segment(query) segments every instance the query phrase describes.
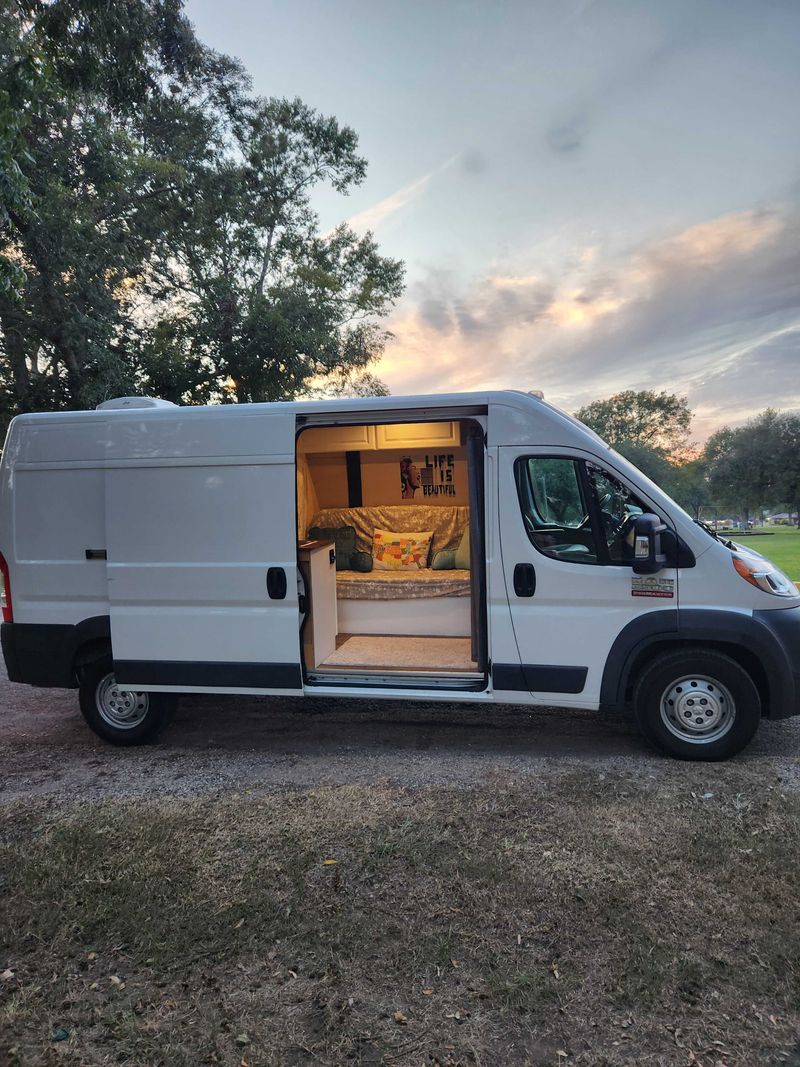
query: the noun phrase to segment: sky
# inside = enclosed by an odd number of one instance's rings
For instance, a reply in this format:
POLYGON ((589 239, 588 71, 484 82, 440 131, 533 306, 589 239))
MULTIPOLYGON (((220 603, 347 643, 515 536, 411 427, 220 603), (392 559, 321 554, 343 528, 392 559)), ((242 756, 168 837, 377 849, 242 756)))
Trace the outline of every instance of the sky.
POLYGON ((546 399, 570 411, 623 389, 666 389, 686 395, 695 413, 693 435, 699 442, 721 424, 741 422, 766 407, 800 408, 800 0, 342 0, 187 0, 186 12, 206 44, 242 59, 260 95, 297 97, 355 129, 370 167, 365 181, 347 197, 322 190, 315 201, 323 231, 346 219, 358 232, 373 231, 384 254, 405 260, 408 288, 385 323, 394 335, 377 370, 394 394, 506 388, 541 389, 546 399))

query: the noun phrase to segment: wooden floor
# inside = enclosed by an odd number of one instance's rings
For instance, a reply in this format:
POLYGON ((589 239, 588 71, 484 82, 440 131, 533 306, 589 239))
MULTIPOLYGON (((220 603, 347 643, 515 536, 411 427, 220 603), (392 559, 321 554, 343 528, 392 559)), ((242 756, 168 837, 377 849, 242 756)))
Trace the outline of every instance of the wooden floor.
POLYGON ((323 669, 406 671, 468 672, 477 670, 477 666, 471 657, 471 640, 467 637, 453 637, 378 635, 356 635, 340 634, 337 638, 337 647, 334 653, 317 666, 323 669))

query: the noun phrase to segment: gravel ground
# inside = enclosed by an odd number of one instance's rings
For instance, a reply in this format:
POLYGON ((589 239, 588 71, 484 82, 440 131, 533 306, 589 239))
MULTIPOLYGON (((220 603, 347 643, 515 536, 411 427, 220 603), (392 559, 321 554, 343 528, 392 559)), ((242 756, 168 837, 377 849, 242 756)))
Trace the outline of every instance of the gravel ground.
MULTIPOLYGON (((524 710, 513 706, 475 708, 465 705, 207 696, 182 698, 176 718, 156 745, 120 750, 97 739, 82 721, 75 691, 41 690, 9 683, 3 669, 0 675, 0 799, 6 802, 28 798, 73 798, 195 796, 226 791, 268 792, 327 785, 376 783, 414 788, 443 784, 468 787, 499 775, 556 774, 580 765, 657 780, 675 764, 652 753, 631 723, 620 717, 565 709, 524 710)), ((800 718, 777 722, 764 721, 754 742, 733 764, 788 790, 800 790, 800 718)), ((707 772, 702 764, 691 771, 699 789, 707 772)))

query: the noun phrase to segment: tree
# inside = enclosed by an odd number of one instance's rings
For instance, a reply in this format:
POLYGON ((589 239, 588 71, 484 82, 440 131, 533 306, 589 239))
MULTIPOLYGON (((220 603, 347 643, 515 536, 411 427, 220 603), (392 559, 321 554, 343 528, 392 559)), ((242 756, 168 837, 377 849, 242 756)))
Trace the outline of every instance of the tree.
POLYGON ((667 492, 672 494, 675 482, 675 476, 676 468, 669 460, 660 449, 648 446, 636 441, 621 441, 615 446, 618 451, 648 477, 667 492))
POLYGON ((672 483, 672 495, 677 502, 696 519, 700 518, 702 508, 713 503, 708 481, 705 458, 701 454, 673 467, 672 483))
POLYGON ((650 390, 636 391, 627 389, 604 400, 596 401, 576 412, 576 417, 590 427, 615 448, 623 452, 624 445, 634 445, 656 451, 667 457, 679 452, 686 446, 692 415, 686 399, 665 391, 657 392, 650 390))
MULTIPOLYGON (((377 322, 403 290, 403 264, 381 256, 371 234, 359 237, 343 224, 327 235, 318 233, 318 219, 309 202, 313 188, 324 181, 344 195, 365 176, 366 162, 358 155, 356 134, 330 117, 322 116, 298 100, 240 99, 215 121, 207 122, 202 153, 194 136, 190 157, 183 160, 188 179, 170 200, 174 235, 167 255, 151 264, 149 281, 152 299, 165 301, 173 318, 177 312, 190 329, 192 352, 204 360, 214 399, 241 402, 285 399, 318 388, 319 379, 333 376, 333 389, 350 387, 382 351, 388 336, 377 322)), ((147 367, 152 340, 147 337, 142 350, 143 367, 147 367)), ((361 387, 375 388, 374 378, 361 378, 361 387)))
POLYGON ((777 425, 777 449, 776 462, 778 470, 777 481, 777 489, 782 499, 788 503, 790 515, 793 511, 800 526, 800 414, 784 414, 779 417, 777 425))
POLYGON ((222 82, 236 87, 242 80, 236 65, 200 46, 181 12, 179 0, 130 0, 116 5, 97 0, 15 0, 5 21, 0 91, 3 113, 13 113, 14 125, 4 142, 6 155, 13 157, 14 189, 4 198, 1 219, 4 262, 18 268, 13 283, 0 288, 4 400, 9 413, 37 408, 83 407, 134 384, 125 338, 131 280, 137 278, 162 237, 159 205, 183 175, 166 154, 152 151, 143 134, 143 118, 174 97, 196 107, 222 82))
POLYGON ((704 458, 708 473, 709 485, 715 502, 737 508, 748 519, 750 511, 780 499, 782 484, 783 445, 782 440, 782 417, 774 410, 768 409, 738 428, 723 427, 710 437, 705 449, 704 458))
POLYGON ((345 194, 366 172, 353 131, 295 101, 264 100, 248 96, 249 82, 237 64, 199 44, 182 13, 180 0, 13 0, 0 32, 0 161, 5 169, 0 186, 0 418, 25 410, 91 407, 111 394, 151 391, 185 403, 282 398, 299 394, 334 374, 334 387, 377 388, 366 370, 386 341, 378 321, 402 289, 402 265, 380 255, 371 234, 359 238, 343 226, 324 236, 310 205, 310 191, 323 181, 345 194))
POLYGON ((576 418, 585 423, 644 473, 668 492, 673 492, 676 485, 676 463, 685 450, 692 416, 686 399, 667 392, 628 390, 590 404, 576 412, 576 418))

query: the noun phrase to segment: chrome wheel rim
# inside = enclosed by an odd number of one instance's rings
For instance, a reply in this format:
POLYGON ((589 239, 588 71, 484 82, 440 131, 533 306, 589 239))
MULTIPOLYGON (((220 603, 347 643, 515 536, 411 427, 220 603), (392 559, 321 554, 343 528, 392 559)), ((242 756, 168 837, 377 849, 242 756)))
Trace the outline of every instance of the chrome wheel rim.
POLYGON ((725 736, 732 727, 736 713, 735 703, 728 689, 715 679, 700 675, 690 675, 674 681, 663 692, 660 703, 661 718, 667 729, 675 736, 684 741, 695 744, 709 744, 725 736))
POLYGON ((118 687, 113 673, 109 673, 99 683, 96 690, 95 702, 98 713, 107 724, 117 729, 131 729, 143 723, 149 709, 149 694, 122 690, 118 687))

